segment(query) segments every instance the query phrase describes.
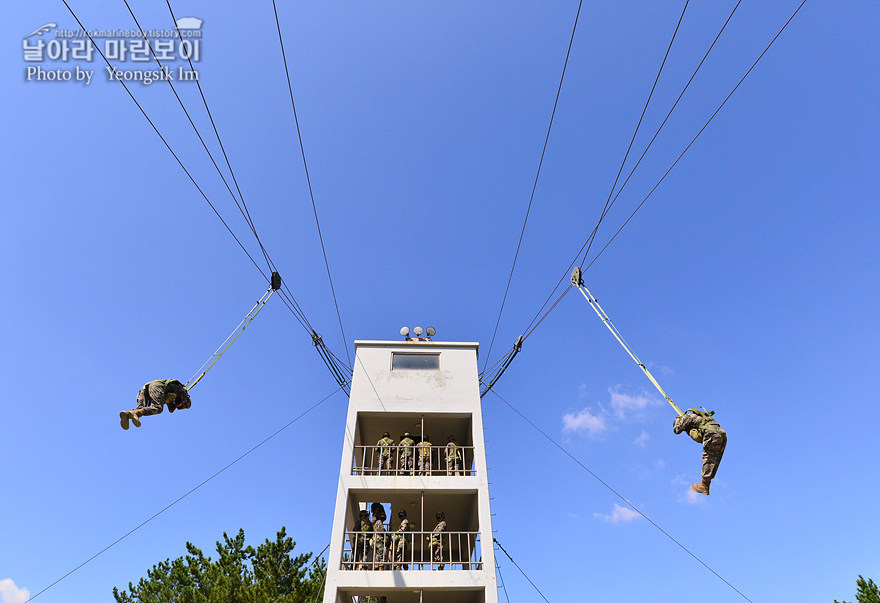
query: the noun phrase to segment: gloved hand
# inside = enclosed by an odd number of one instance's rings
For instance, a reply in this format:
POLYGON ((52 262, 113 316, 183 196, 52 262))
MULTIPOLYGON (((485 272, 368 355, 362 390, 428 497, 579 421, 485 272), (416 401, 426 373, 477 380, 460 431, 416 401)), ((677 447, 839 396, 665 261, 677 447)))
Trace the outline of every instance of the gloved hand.
POLYGON ((699 430, 695 428, 690 430, 689 430, 688 434, 694 441, 698 443, 702 443, 703 442, 703 438, 699 430))

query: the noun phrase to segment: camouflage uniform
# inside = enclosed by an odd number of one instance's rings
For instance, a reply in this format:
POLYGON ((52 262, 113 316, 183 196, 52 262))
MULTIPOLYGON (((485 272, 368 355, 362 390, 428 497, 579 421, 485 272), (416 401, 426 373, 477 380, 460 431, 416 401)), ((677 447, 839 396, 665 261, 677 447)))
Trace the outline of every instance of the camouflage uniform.
POLYGON ((409 529, 410 521, 405 517, 403 517, 400 524, 393 537, 393 553, 394 569, 408 569, 408 565, 405 564, 406 558, 406 541, 407 543, 406 533, 409 529))
POLYGON ((431 447, 431 443, 426 439, 417 445, 418 450, 418 467, 420 475, 430 475, 432 470, 431 447))
MULTIPOLYGON (((702 486, 706 489, 703 493, 708 494, 709 484, 716 474, 727 443, 727 434, 717 421, 708 413, 703 413, 694 409, 689 409, 687 413, 676 417, 674 424, 674 433, 679 434, 686 431, 696 442, 701 442, 703 446, 702 459, 702 486)), ((699 488, 693 487, 696 491, 701 492, 699 488)))
POLYGON ((447 475, 463 475, 462 466, 461 450, 459 450, 459 446, 455 443, 454 438, 451 438, 446 445, 446 465, 447 475))
POLYGON ((368 543, 368 535, 373 529, 368 516, 361 516, 356 521, 352 531, 355 532, 353 545, 355 568, 357 570, 362 570, 367 569, 367 564, 371 562, 371 548, 368 543))
POLYGON ((182 383, 173 379, 157 380, 146 383, 137 395, 137 409, 142 417, 163 413, 164 403, 168 402, 169 412, 179 409, 190 408, 191 402, 188 392, 182 383))
POLYGON ((178 409, 191 408, 191 399, 185 386, 177 380, 169 379, 165 380, 155 380, 143 385, 137 396, 137 408, 120 412, 121 427, 128 430, 130 419, 140 428, 140 417, 162 413, 166 402, 171 413, 178 409))
POLYGON ((443 563, 443 544, 442 533, 446 531, 447 524, 444 519, 440 519, 438 523, 435 527, 430 537, 430 545, 433 563, 439 563, 438 569, 442 571, 445 567, 443 563))
POLYGON ((384 562, 386 562, 386 539, 384 521, 386 518, 384 512, 380 515, 373 515, 373 521, 372 525, 373 535, 373 560, 374 562, 373 569, 380 570, 386 569, 384 562))
POLYGON ((398 470, 407 473, 411 475, 413 471, 413 447, 415 443, 413 439, 406 433, 399 443, 399 461, 398 470))
POLYGON ((392 471, 392 450, 394 446, 394 441, 387 434, 377 442, 377 447, 379 447, 379 469, 378 473, 381 475, 383 471, 390 474, 392 471))

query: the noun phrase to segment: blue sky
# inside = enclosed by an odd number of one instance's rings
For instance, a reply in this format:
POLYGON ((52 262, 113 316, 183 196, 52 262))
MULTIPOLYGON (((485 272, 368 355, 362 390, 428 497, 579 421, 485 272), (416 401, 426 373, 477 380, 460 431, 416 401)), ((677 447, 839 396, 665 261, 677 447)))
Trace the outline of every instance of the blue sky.
MULTIPOLYGON (((585 276, 586 284, 678 405, 713 408, 731 438, 710 498, 694 499, 686 489, 699 475, 699 447, 671 430, 674 415, 577 293, 572 291, 529 338, 496 391, 752 601, 827 601, 853 597, 856 575, 880 577, 877 452, 878 262, 878 29, 880 3, 809 1, 682 160, 585 276)), ((258 299, 267 285, 193 186, 120 85, 109 81, 100 60, 39 63, 46 69, 94 69, 92 83, 28 81, 21 40, 40 26, 78 27, 62 2, 6 5, 0 59, 4 189, 0 251, 4 400, 0 407, 0 601, 16 603, 48 586, 333 391, 335 385, 301 327, 276 297, 195 390, 190 411, 148 418, 139 431, 121 431, 116 413, 132 406, 141 384, 155 378, 188 379, 258 299)), ((347 341, 338 327, 297 142, 271 3, 174 2, 176 15, 203 18, 202 56, 195 66, 257 231, 305 314, 338 357, 357 339, 396 339, 400 325, 434 325, 438 340, 479 341, 488 350, 536 171, 578 3, 374 2, 280 3, 279 12, 314 194, 347 341)), ((551 601, 740 601, 744 599, 623 503, 497 399, 487 395, 484 408, 496 537, 551 601)), ((682 2, 584 3, 543 167, 491 360, 499 358, 525 329, 599 218, 680 13, 682 2)), ((222 534, 244 528, 252 544, 286 526, 301 551, 320 551, 329 542, 346 404, 339 393, 245 459, 35 599, 46 603, 112 601, 111 589, 135 581, 159 560, 182 555, 187 540, 209 551, 222 534)), ((594 255, 653 187, 798 5, 745 1, 598 232, 594 255)), ((260 261, 259 249, 165 82, 130 89, 249 251, 260 261)), ((734 5, 727 2, 690 3, 627 164, 639 156, 734 5)), ((133 28, 124 3, 70 2, 88 28, 133 28)), ((213 152, 218 148, 194 84, 179 82, 177 88, 213 152)), ((506 557, 498 556, 511 601, 537 601, 537 595, 506 557)), ((130 2, 144 28, 171 27, 164 2, 130 2)))

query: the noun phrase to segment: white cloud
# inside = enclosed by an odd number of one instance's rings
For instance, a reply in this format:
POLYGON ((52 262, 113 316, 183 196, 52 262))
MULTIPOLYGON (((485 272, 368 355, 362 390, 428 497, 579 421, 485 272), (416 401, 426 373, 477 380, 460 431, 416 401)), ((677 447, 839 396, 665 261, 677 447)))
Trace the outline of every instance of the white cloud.
POLYGON ((591 407, 587 407, 576 413, 568 413, 563 416, 563 421, 564 431, 570 431, 579 432, 584 431, 592 435, 596 435, 604 431, 607 427, 604 417, 598 414, 593 414, 591 407))
POLYGON ((644 393, 633 396, 622 393, 616 388, 609 389, 611 407, 616 417, 620 419, 625 419, 632 413, 636 413, 643 410, 647 407, 659 404, 659 400, 644 393))
POLYGON ((706 501, 706 496, 698 493, 691 489, 689 486, 695 482, 685 474, 681 474, 672 480, 672 484, 686 487, 682 495, 679 499, 680 502, 684 502, 690 504, 704 504, 706 501))
POLYGON ((644 448, 649 440, 650 438, 650 434, 643 429, 640 434, 634 439, 633 444, 640 447, 644 448))
POLYGON ((705 495, 700 494, 693 490, 688 487, 685 498, 686 502, 690 504, 703 504, 705 501, 705 495))
POLYGON ((631 521, 640 517, 640 514, 630 508, 621 506, 615 503, 612 513, 608 515, 598 513, 594 513, 594 517, 599 518, 611 523, 626 522, 631 521))
POLYGON ((12 579, 7 578, 0 580, 0 602, 5 603, 24 603, 30 599, 30 592, 25 588, 18 588, 12 579))
POLYGON ((664 469, 666 465, 664 460, 662 458, 658 458, 653 461, 653 465, 655 469, 661 470, 664 469))

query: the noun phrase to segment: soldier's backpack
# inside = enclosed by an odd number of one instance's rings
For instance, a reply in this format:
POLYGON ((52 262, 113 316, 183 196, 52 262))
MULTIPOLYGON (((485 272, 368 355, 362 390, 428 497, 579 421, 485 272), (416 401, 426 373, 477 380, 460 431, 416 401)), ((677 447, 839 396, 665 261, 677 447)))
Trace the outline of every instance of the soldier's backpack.
POLYGON ((702 443, 703 436, 700 430, 715 433, 720 433, 720 424, 714 418, 715 411, 709 411, 704 408, 700 409, 694 408, 690 408, 686 411, 693 413, 701 418, 701 423, 698 429, 693 429, 689 431, 689 435, 698 443, 702 443))

